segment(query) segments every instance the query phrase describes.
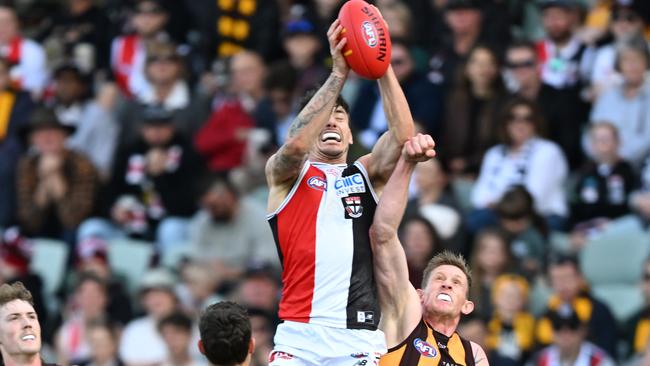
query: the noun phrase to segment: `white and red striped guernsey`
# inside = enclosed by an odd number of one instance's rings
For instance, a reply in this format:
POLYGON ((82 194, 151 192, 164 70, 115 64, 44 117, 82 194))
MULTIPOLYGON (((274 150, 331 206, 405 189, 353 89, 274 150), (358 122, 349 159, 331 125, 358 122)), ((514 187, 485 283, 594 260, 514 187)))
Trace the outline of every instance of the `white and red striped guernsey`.
POLYGON ((306 161, 296 182, 281 206, 267 217, 271 226, 283 268, 282 278, 283 288, 279 311, 281 320, 315 324, 339 328, 376 330, 379 322, 380 313, 374 281, 369 233, 377 203, 377 198, 370 183, 366 170, 361 163, 333 165, 306 161))

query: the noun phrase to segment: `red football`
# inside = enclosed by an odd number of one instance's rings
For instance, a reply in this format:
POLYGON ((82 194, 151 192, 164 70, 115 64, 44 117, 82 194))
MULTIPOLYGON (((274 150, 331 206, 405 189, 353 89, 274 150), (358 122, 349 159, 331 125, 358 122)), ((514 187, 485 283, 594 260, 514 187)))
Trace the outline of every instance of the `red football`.
POLYGON ((390 63, 391 55, 391 43, 389 33, 386 24, 376 8, 362 0, 349 0, 341 7, 338 18, 344 29, 343 36, 347 38, 347 43, 343 51, 346 60, 351 69, 361 76, 370 79, 378 79, 384 75, 390 63))

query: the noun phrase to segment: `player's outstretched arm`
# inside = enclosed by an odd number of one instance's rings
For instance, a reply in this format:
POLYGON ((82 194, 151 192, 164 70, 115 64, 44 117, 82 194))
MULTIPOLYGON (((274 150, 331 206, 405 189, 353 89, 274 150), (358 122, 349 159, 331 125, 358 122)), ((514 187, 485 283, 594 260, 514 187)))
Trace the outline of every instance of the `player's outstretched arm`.
POLYGON ((319 133, 328 121, 347 76, 349 69, 342 55, 341 51, 346 43, 346 37, 340 38, 342 28, 338 19, 331 24, 327 33, 333 62, 333 68, 329 77, 294 120, 289 130, 288 137, 284 145, 268 161, 266 167, 266 174, 268 182, 271 187, 286 184, 291 184, 297 177, 304 161, 319 133))
POLYGON ((409 281, 408 269, 405 254, 397 235, 397 230, 403 216, 407 200, 408 188, 410 178, 417 162, 427 160, 435 155, 433 139, 429 136, 418 134, 405 143, 395 168, 386 185, 385 191, 380 200, 375 213, 373 224, 370 230, 370 236, 373 253, 374 269, 382 315, 380 326, 386 335, 387 345, 391 347, 403 341, 418 323, 422 316, 420 300, 416 291, 409 281))
POLYGON ((375 188, 381 190, 381 188, 389 178, 399 157, 402 147, 406 141, 414 135, 414 125, 412 116, 404 93, 394 73, 393 69, 390 65, 385 75, 378 80, 382 103, 389 127, 389 130, 383 134, 373 148, 371 154, 367 156, 366 166, 375 188))

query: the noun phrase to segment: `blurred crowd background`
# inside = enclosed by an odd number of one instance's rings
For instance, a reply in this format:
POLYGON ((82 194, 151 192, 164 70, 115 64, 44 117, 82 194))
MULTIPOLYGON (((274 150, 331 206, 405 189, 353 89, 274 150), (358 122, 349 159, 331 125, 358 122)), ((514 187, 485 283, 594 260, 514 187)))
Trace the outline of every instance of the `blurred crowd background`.
MULTIPOLYGON (((266 365, 277 321, 276 310, 281 292, 280 265, 265 214, 267 191, 264 175, 265 160, 281 145, 304 94, 328 77, 331 62, 325 35, 343 0, 17 0, 0 3, 0 282, 23 281, 34 295, 46 345, 46 359, 64 365, 205 365, 196 348, 196 318, 201 309, 218 299, 232 299, 249 307, 257 345, 253 365, 266 365)), ((641 364, 650 344, 650 89, 649 68, 650 2, 636 0, 375 0, 389 26, 393 44, 391 64, 404 91, 419 130, 433 135, 437 143, 438 158, 418 165, 400 235, 408 259, 411 281, 419 288, 424 267, 431 256, 444 249, 462 253, 470 260, 475 280, 470 296, 477 306, 474 314, 463 319, 459 332, 487 349, 493 365, 553 364, 553 352, 568 353, 591 349, 588 366, 612 359, 619 363, 641 364)), ((355 137, 349 160, 367 153, 387 126, 376 83, 350 75, 342 93, 351 106, 351 124, 355 137)))

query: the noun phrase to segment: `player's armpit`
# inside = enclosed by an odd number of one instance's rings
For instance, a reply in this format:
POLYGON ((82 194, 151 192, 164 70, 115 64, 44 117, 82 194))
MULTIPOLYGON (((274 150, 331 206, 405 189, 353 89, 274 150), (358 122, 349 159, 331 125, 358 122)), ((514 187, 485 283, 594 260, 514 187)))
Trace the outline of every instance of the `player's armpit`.
POLYGON ((299 174, 306 158, 306 154, 299 151, 293 151, 291 145, 283 145, 267 162, 265 170, 266 175, 269 186, 274 186, 291 183, 294 181, 299 174))

